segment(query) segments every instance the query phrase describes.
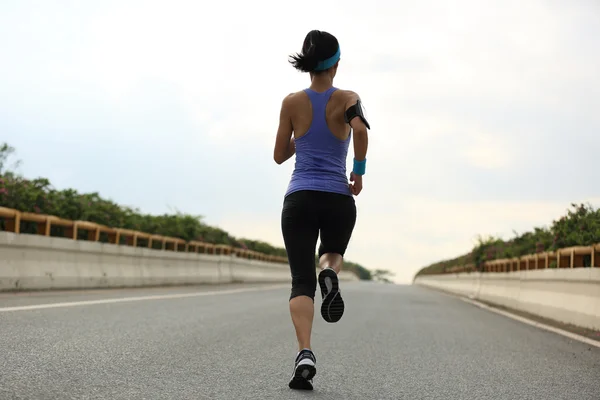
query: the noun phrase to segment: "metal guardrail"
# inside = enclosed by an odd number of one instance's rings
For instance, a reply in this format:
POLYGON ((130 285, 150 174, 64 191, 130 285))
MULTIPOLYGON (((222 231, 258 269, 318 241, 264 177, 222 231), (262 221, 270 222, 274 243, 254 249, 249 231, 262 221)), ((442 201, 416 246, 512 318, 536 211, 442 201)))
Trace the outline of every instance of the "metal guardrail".
POLYGON ((533 270, 551 268, 567 268, 600 267, 600 243, 589 246, 575 246, 542 253, 532 254, 514 258, 489 261, 484 264, 484 272, 508 272, 526 270, 533 270))
POLYGON ((246 249, 237 248, 227 245, 219 245, 195 241, 187 241, 183 239, 151 234, 143 232, 110 227, 86 221, 74 221, 59 218, 55 216, 24 212, 10 208, 0 207, 0 217, 6 221, 6 231, 13 232, 19 234, 22 222, 30 222, 36 224, 36 234, 44 236, 51 236, 51 227, 56 226, 64 228, 65 237, 77 240, 81 231, 86 232, 88 241, 99 242, 103 233, 108 239, 108 243, 117 244, 124 244, 129 246, 153 248, 158 243, 160 249, 169 251, 193 253, 232 255, 242 258, 271 262, 284 263, 288 262, 286 257, 270 255, 246 249))
MULTIPOLYGON (((484 262, 482 272, 490 273, 499 272, 510 272, 554 268, 582 268, 586 267, 595 268, 600 268, 600 243, 589 246, 575 246, 542 253, 532 254, 512 258, 493 260, 484 262)), ((477 269, 474 264, 461 266, 457 265, 440 272, 423 273, 423 275, 430 275, 469 272, 476 272, 477 269)))

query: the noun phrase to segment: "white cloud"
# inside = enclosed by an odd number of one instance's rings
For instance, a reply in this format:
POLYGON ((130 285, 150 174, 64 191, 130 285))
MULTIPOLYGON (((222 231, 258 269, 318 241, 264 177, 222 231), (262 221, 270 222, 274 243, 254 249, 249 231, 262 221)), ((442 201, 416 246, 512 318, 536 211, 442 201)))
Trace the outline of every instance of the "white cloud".
POLYGON ((514 159, 514 156, 521 152, 513 151, 516 143, 508 143, 507 137, 501 134, 492 134, 481 132, 483 133, 469 135, 468 139, 469 143, 465 145, 465 149, 462 152, 474 167, 489 169, 496 169, 509 167, 514 159))

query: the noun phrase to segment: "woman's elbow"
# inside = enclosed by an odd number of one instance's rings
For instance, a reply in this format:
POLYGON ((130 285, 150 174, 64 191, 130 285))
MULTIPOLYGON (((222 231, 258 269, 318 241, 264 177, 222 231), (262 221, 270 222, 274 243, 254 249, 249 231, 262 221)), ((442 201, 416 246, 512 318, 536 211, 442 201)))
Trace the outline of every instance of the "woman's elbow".
POLYGON ((276 164, 280 165, 285 162, 285 158, 280 154, 276 153, 274 153, 274 157, 273 157, 276 164))

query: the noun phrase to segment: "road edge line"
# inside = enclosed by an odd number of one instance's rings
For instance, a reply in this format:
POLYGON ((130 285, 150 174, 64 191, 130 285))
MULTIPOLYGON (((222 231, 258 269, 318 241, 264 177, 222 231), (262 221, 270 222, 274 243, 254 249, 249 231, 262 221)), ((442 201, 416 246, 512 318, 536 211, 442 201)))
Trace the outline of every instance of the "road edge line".
POLYGON ((496 313, 528 325, 560 335, 595 347, 600 348, 600 342, 588 338, 584 336, 561 329, 526 318, 507 311, 498 309, 473 299, 459 296, 459 299, 482 309, 496 313))
POLYGON ((93 300, 86 300, 67 302, 46 303, 20 306, 4 307, 0 309, 0 313, 58 308, 85 306, 103 304, 111 304, 143 301, 156 300, 163 300, 210 296, 217 295, 234 294, 279 289, 290 286, 286 284, 273 284, 264 286, 220 290, 196 292, 178 293, 159 295, 134 296, 126 297, 109 298, 93 300))
POLYGON ((419 284, 415 284, 415 286, 457 299, 480 308, 509 318, 531 326, 557 334, 595 347, 600 349, 600 342, 575 333, 548 325, 507 311, 496 308, 474 299, 473 296, 454 293, 446 290, 419 284))

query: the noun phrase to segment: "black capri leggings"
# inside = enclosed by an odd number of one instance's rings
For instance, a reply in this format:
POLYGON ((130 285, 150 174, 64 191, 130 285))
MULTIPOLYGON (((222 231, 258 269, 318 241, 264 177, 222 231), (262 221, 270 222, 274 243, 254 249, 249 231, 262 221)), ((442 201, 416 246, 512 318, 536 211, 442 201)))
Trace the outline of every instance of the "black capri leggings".
POLYGON ((314 300, 317 283, 315 259, 316 243, 320 233, 321 242, 318 251, 319 257, 326 253, 336 253, 344 256, 356 222, 356 207, 354 198, 351 196, 328 192, 307 190, 290 193, 284 200, 281 218, 281 226, 292 277, 292 287, 290 299, 302 295, 307 296, 314 300))

